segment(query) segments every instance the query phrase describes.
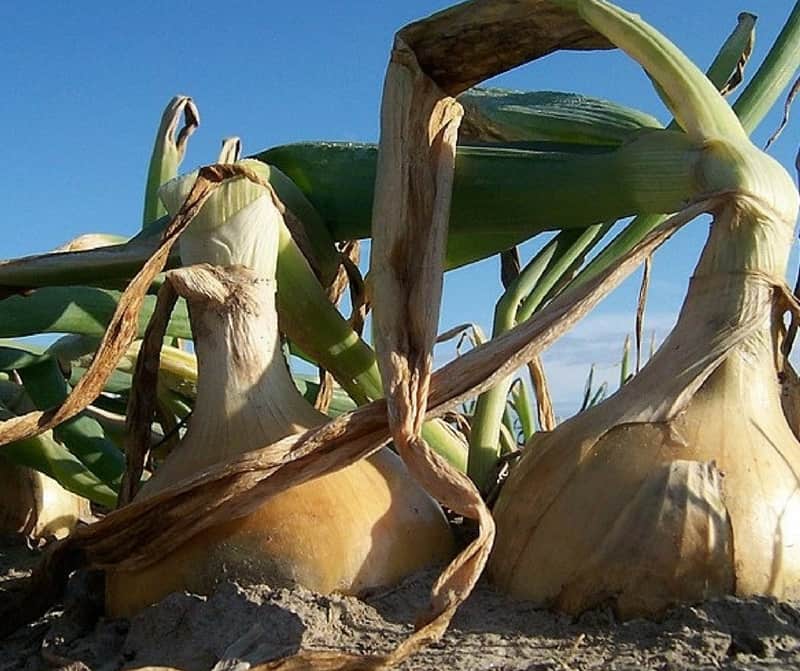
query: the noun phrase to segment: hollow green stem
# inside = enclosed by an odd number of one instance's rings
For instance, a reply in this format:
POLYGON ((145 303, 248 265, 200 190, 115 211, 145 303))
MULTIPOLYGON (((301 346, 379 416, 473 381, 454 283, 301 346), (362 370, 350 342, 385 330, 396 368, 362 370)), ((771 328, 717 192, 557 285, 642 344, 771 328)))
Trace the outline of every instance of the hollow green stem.
MULTIPOLYGON (((733 106, 744 128, 750 133, 755 129, 788 84, 792 75, 800 65, 800 3, 796 3, 794 9, 764 61, 733 106)), ((576 286, 590 280, 608 267, 618 257, 631 249, 663 220, 664 216, 651 214, 638 216, 619 234, 576 276, 572 283, 576 286)), ((747 41, 741 33, 739 26, 728 39, 706 74, 716 87, 721 88, 729 78, 740 58, 747 41)), ((674 121, 669 127, 676 127, 674 121)))
MULTIPOLYGON (((477 400, 470 428, 468 467, 468 475, 482 491, 491 485, 489 480, 500 454, 500 442, 501 426, 506 408, 508 395, 514 378, 510 376, 500 380, 490 389, 479 396, 477 400)), ((507 289, 496 305, 492 334, 493 338, 513 328, 517 323, 517 313, 521 303, 541 278, 559 250, 560 237, 565 236, 564 231, 542 249, 523 269, 507 289)))
MULTIPOLYGON (((575 145, 558 151, 480 147, 458 147, 446 262, 449 269, 483 258, 546 230, 577 228, 643 211, 658 212, 676 209, 693 194, 692 176, 685 155, 690 145, 675 134, 654 130, 636 137, 621 147, 600 151, 575 145), (496 194, 503 193, 502 203, 498 203, 496 194)), ((335 240, 368 238, 377 152, 376 146, 338 143, 307 143, 274 148, 258 154, 257 158, 278 167, 298 185, 327 223, 335 240)))
POLYGON ((579 265, 592 248, 604 237, 613 224, 607 223, 590 226, 582 232, 574 231, 564 232, 559 235, 562 251, 558 255, 541 279, 524 299, 519 307, 516 319, 518 323, 526 320, 548 300, 553 297, 554 292, 569 276, 575 267, 579 265))
POLYGON ((512 386, 511 393, 513 406, 519 420, 523 441, 527 442, 535 432, 537 424, 533 409, 533 401, 526 385, 520 377, 518 384, 512 386))

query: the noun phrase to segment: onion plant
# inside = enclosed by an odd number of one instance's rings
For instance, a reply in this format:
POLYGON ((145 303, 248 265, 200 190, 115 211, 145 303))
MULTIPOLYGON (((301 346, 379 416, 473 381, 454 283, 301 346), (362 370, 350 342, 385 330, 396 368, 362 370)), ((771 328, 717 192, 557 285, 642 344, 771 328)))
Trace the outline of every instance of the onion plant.
POLYGON ((599 0, 564 1, 645 67, 693 148, 685 155, 696 176, 698 193, 719 193, 711 210, 714 220, 675 329, 641 372, 611 397, 531 443, 503 489, 494 511, 498 526, 498 539, 490 569, 496 583, 515 594, 577 612, 609 599, 621 616, 658 614, 673 603, 729 593, 795 598, 800 582, 800 555, 798 542, 800 449, 781 408, 779 379, 782 312, 797 309, 783 279, 798 211, 798 194, 792 179, 778 163, 753 145, 735 113, 703 75, 675 46, 637 17, 599 0))
MULTIPOLYGON (((294 385, 282 355, 275 306, 276 264, 283 219, 270 188, 241 179, 224 184, 205 204, 180 239, 180 254, 187 268, 167 274, 167 285, 187 300, 198 362, 197 390, 193 413, 184 437, 145 484, 135 500, 150 497, 214 465, 325 422, 327 418, 313 407, 294 385)), ((239 580, 255 580, 275 585, 298 583, 321 592, 337 591, 355 593, 393 583, 419 567, 448 558, 453 540, 441 510, 416 484, 389 449, 368 459, 284 492, 244 518, 213 527, 144 570, 111 572, 107 579, 107 607, 112 614, 128 615, 174 591, 209 592, 220 578, 233 571, 239 580)), ((160 197, 172 214, 178 212, 197 176, 192 174, 164 185, 160 197)), ((260 166, 246 161, 242 167, 258 170, 260 166)))
MULTIPOLYGON (((477 522, 478 532, 438 579, 419 629, 393 653, 364 657, 335 653, 299 653, 292 668, 386 668, 440 636, 488 561, 498 527, 490 575, 504 589, 576 612, 612 596, 621 615, 659 612, 674 601, 730 592, 793 596, 797 587, 798 445, 779 406, 777 366, 782 310, 796 308, 782 279, 798 203, 794 186, 780 166, 751 144, 747 132, 765 107, 740 108, 742 123, 709 81, 675 47, 637 18, 601 0, 472 0, 403 28, 396 36, 385 83, 380 146, 320 143, 279 147, 258 154, 259 162, 211 166, 162 187, 164 218, 151 192, 177 165, 167 159, 151 171, 143 231, 124 244, 12 261, 0 265, 0 283, 8 294, 36 290, 0 303, 14 335, 60 329, 95 336, 109 323, 95 356, 73 388, 36 400, 36 376, 54 373, 52 353, 17 353, 14 366, 38 410, 24 409, 0 426, 0 444, 57 436, 101 485, 119 486, 111 451, 81 454, 67 430, 92 417, 80 413, 96 399, 112 400, 112 372, 128 376, 135 356, 121 507, 51 547, 16 615, 27 619, 45 607, 71 569, 84 563, 108 571, 110 607, 129 613, 174 587, 206 589, 231 560, 239 572, 347 591, 386 582, 452 551, 449 530, 431 495, 457 514, 477 522), (714 224, 675 332, 642 370, 616 394, 549 432, 534 432, 531 413, 519 412, 528 443, 490 515, 477 486, 463 474, 465 446, 441 419, 467 399, 500 383, 536 357, 681 226, 704 211, 714 214, 714 224), (602 49, 617 44, 644 66, 677 122, 663 129, 649 116, 593 99, 577 111, 571 95, 467 91, 493 75, 561 48, 602 49), (433 373, 432 356, 444 270, 493 254, 546 229, 560 233, 508 286, 493 338, 433 373), (144 478, 158 391, 159 354, 166 338, 193 336, 198 359, 162 385, 195 408, 179 443, 149 479, 144 478), (374 309, 375 351, 344 320, 326 294, 341 259, 334 241, 373 236, 370 289, 374 309), (290 376, 280 350, 279 325, 296 350, 328 370, 358 407, 329 420, 306 402, 290 376), (596 262, 570 283, 570 275, 617 217, 643 214, 596 262), (114 312, 110 318, 84 308, 59 317, 49 307, 72 292, 114 312), (330 521, 365 490, 375 491, 376 507, 341 523, 330 521), (336 541, 337 561, 322 567, 315 556, 336 541), (131 600, 120 587, 128 580, 138 585, 131 600), (148 303, 146 292, 159 286, 159 297, 148 303), (404 464, 384 447, 390 439, 404 464), (470 143, 458 146, 459 126, 470 143), (181 234, 180 254, 169 250, 181 234)), ((758 89, 765 98, 800 59, 795 39, 784 42, 758 89)), ((478 486, 500 450, 490 440, 478 470, 478 486)), ((796 35, 800 21, 796 7, 785 34, 796 35)), ((506 395, 484 418, 501 417, 506 395)), ((174 116, 160 130, 173 137, 174 116)), ((166 140, 153 161, 173 149, 166 140)), ((67 360, 85 365, 85 351, 67 360)))

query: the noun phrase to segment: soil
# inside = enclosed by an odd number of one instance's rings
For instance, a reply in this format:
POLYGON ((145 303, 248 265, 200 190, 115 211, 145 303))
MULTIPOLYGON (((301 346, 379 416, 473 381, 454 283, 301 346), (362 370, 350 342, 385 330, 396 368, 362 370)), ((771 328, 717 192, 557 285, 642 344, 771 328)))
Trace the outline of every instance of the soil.
MULTIPOLYGON (((410 624, 425 605, 435 572, 431 571, 413 577, 397 587, 361 600, 348 597, 319 595, 300 588, 276 590, 264 585, 221 584, 211 597, 175 593, 128 621, 105 619, 96 595, 102 592, 100 575, 77 572, 72 578, 62 605, 0 644, 0 671, 60 669, 109 671, 163 665, 188 670, 245 671, 252 665, 305 649, 337 649, 368 653, 388 651, 412 630, 410 624)), ((459 612, 445 637, 398 668, 407 671, 455 669, 510 671, 515 670, 650 669, 666 670, 733 669, 800 669, 800 603, 785 603, 766 598, 745 599, 727 598, 672 610, 659 622, 638 620, 618 624, 608 610, 595 610, 575 620, 499 594, 483 581, 459 612)), ((22 575, 36 562, 37 552, 4 538, 0 543, 0 593, 9 580, 22 575)))

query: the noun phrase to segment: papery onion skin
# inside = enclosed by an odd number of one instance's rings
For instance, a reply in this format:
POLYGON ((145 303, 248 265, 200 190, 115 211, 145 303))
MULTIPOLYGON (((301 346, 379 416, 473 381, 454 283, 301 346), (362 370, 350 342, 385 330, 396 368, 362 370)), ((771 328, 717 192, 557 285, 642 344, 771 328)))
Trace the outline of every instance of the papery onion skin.
MULTIPOLYGON (((668 424, 627 424, 610 429, 594 446, 584 451, 554 442, 532 446, 528 464, 521 464, 497 504, 498 539, 490 568, 493 581, 515 595, 555 606, 574 614, 609 600, 621 617, 655 615, 674 604, 728 594, 767 594, 782 598, 800 597, 800 495, 797 488, 800 458, 796 440, 781 416, 761 411, 761 403, 753 413, 742 412, 742 400, 753 405, 757 379, 741 377, 742 359, 725 362, 709 379, 685 411, 668 424), (703 496, 686 486, 677 490, 656 489, 637 499, 655 472, 682 461, 718 474, 719 487, 703 496), (566 468, 555 459, 575 469, 551 503, 542 502, 554 469, 566 468), (683 494, 682 518, 665 522, 658 515, 678 491, 683 494), (624 542, 609 548, 616 524, 637 507, 639 517, 625 528, 624 542), (511 533, 526 538, 525 547, 508 548, 511 533), (738 377, 739 385, 730 385, 732 375, 738 377), (547 510, 535 515, 541 504, 547 510)), ((768 390, 777 403, 778 385, 774 380, 768 390)))

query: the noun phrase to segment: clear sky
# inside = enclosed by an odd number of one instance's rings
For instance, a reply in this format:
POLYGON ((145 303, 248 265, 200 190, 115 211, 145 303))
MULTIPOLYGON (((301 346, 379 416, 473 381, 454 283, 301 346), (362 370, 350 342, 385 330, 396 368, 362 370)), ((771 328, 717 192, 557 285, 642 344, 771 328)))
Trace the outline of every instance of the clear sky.
MULTIPOLYGON (((376 140, 381 85, 393 32, 406 23, 450 5, 444 0, 363 0, 295 3, 243 1, 209 2, 204 0, 160 2, 138 0, 132 3, 50 2, 0 3, 0 77, 6 91, 0 103, 6 178, 0 181, 5 236, 0 256, 8 257, 48 250, 84 232, 136 233, 140 222, 144 176, 157 122, 165 104, 177 92, 193 96, 200 108, 201 126, 190 142, 184 169, 215 160, 221 137, 239 135, 247 152, 300 140, 376 140)), ((623 7, 638 12, 678 43, 702 68, 708 65, 743 10, 759 15, 753 64, 759 64, 792 7, 792 0, 674 0, 668 2, 618 0, 623 7)), ((632 331, 638 279, 633 277, 544 358, 560 412, 574 410, 590 363, 598 363, 600 378, 613 382, 625 333, 632 331)), ((558 54, 495 79, 490 84, 520 89, 572 90, 608 98, 648 111, 665 122, 670 118, 639 69, 618 53, 558 54)), ((694 223, 656 256, 646 329, 662 340, 673 321, 707 230, 704 223, 694 223)), ((489 330, 493 307, 500 290, 497 259, 448 275, 440 328, 472 320, 489 330)), ((800 135, 796 118, 774 147, 774 153, 791 171, 800 135)), ((762 143, 776 125, 780 116, 776 110, 759 128, 755 137, 762 143)), ((524 245, 523 256, 530 255, 543 240, 524 245)))

